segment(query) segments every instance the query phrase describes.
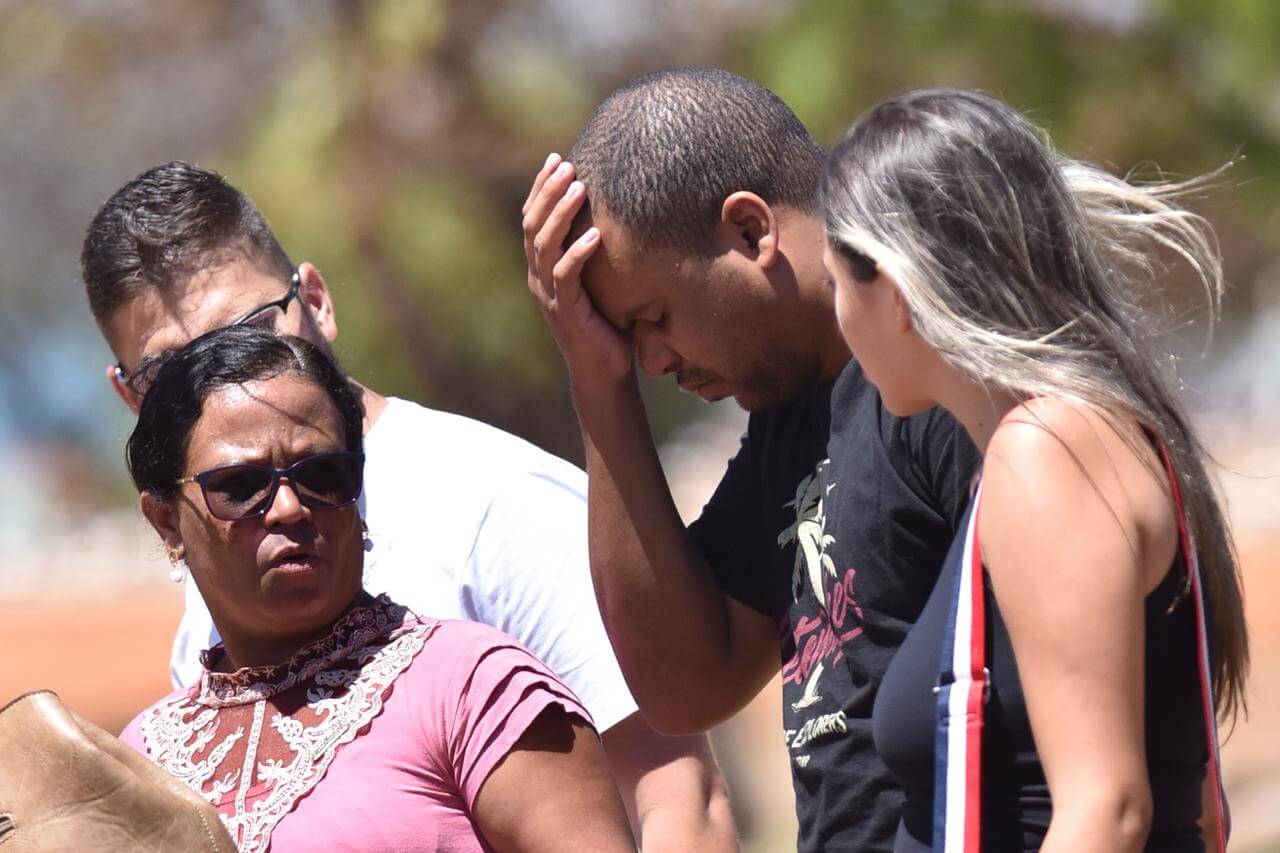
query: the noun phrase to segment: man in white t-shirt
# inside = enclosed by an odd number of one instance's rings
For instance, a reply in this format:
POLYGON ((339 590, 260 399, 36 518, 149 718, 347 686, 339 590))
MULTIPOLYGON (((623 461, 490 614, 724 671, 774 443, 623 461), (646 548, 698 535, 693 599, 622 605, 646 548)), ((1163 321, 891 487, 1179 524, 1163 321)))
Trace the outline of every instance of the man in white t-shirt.
MULTIPOLYGON (((549 664, 573 689, 594 718, 616 780, 645 850, 737 848, 727 796, 704 736, 672 738, 656 734, 637 711, 605 634, 592 588, 587 555, 586 477, 579 469, 518 438, 476 421, 383 396, 361 386, 365 410, 365 485, 361 505, 371 543, 366 558, 366 587, 432 617, 478 620, 509 633, 549 664)), ((252 202, 218 174, 175 161, 146 171, 117 191, 96 214, 83 243, 81 271, 93 315, 118 360, 106 373, 121 399, 135 412, 161 355, 210 329, 238 323, 260 323, 326 347, 338 334, 333 303, 320 272, 308 262, 293 266, 252 202)), ((174 644, 171 671, 175 686, 192 683, 199 674, 199 652, 219 639, 194 583, 187 585, 185 612, 174 644)))

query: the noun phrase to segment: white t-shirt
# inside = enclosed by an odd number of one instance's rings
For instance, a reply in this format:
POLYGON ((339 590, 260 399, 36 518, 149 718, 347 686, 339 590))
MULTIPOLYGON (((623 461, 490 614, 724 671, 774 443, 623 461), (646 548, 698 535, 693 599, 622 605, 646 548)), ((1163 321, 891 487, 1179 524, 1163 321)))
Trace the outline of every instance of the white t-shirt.
MULTIPOLYGON (((525 441, 481 422, 390 397, 386 408, 365 437, 365 482, 360 504, 374 546, 365 556, 365 588, 373 594, 384 593, 423 616, 484 622, 514 637, 550 666, 573 690, 603 732, 638 710, 615 660, 601 620, 590 579, 587 549, 586 476, 581 470, 525 441)), ((193 683, 200 673, 199 653, 220 639, 195 584, 187 581, 185 610, 174 646, 170 673, 177 688, 193 683)))

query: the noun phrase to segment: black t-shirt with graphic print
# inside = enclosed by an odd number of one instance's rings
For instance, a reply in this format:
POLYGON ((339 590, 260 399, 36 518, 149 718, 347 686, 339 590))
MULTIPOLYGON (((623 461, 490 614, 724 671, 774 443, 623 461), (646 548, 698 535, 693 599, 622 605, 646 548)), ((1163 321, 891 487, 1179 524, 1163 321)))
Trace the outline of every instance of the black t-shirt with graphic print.
POLYGON ((858 364, 852 360, 835 382, 816 386, 795 400, 751 416, 741 447, 690 533, 712 567, 723 592, 779 621, 781 644, 784 732, 793 774, 801 850, 890 851, 904 798, 872 744, 871 717, 876 690, 891 660, 929 596, 968 501, 968 488, 978 457, 964 430, 941 408, 905 420, 889 415, 858 364))

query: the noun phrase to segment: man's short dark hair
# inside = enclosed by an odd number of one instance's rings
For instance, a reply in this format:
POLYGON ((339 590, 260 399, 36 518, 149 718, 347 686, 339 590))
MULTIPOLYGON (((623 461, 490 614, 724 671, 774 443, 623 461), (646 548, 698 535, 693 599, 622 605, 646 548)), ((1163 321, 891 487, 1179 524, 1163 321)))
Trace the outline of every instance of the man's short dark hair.
POLYGON ((631 81, 610 94, 589 119, 569 155, 593 205, 600 206, 642 246, 703 247, 720 217, 723 200, 735 191, 752 191, 771 205, 790 206, 810 213, 819 210, 818 189, 825 153, 788 106, 772 92, 724 69, 685 68, 654 72, 631 81))
POLYGON ((165 290, 179 280, 210 267, 233 260, 246 260, 287 280, 293 267, 261 213, 248 198, 219 174, 176 160, 145 171, 119 189, 96 213, 87 231, 82 248, 81 271, 93 316, 105 332, 108 320, 117 309, 147 289, 165 290))

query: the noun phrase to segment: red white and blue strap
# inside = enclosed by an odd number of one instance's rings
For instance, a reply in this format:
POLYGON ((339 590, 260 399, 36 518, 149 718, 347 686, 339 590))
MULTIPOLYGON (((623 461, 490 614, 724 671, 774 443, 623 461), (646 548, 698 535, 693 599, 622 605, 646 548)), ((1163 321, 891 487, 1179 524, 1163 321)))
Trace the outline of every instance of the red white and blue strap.
POLYGON ((1166 449, 1161 445, 1160 452, 1171 485, 1180 534, 1180 544, 1188 574, 1196 618, 1197 653, 1202 707, 1209 765, 1208 771, 1215 787, 1215 826, 1219 850, 1225 851, 1229 831, 1226 801, 1221 772, 1216 712, 1213 695, 1207 624, 1201 574, 1195 538, 1184 506, 1179 482, 1166 449))
MULTIPOLYGON (((978 853, 981 849, 981 768, 984 707, 990 684, 985 655, 985 596, 978 530, 980 488, 973 496, 967 523, 961 567, 953 587, 952 604, 945 636, 937 694, 937 727, 935 745, 935 786, 932 848, 943 853, 978 853)), ((1171 485, 1180 534, 1180 545, 1188 575, 1196 617, 1197 659, 1210 776, 1215 786, 1214 816, 1218 850, 1225 851, 1229 831, 1227 809, 1221 774, 1217 724, 1212 688, 1207 625, 1202 580, 1195 539, 1182 499, 1180 486, 1166 450, 1159 448, 1171 485)))
POLYGON ((978 536, 979 503, 981 492, 980 484, 972 499, 967 522, 960 570, 956 573, 936 693, 938 724, 935 739, 935 787, 933 825, 933 849, 945 853, 976 853, 981 847, 981 769, 983 717, 989 674, 986 665, 986 624, 984 583, 978 536))

